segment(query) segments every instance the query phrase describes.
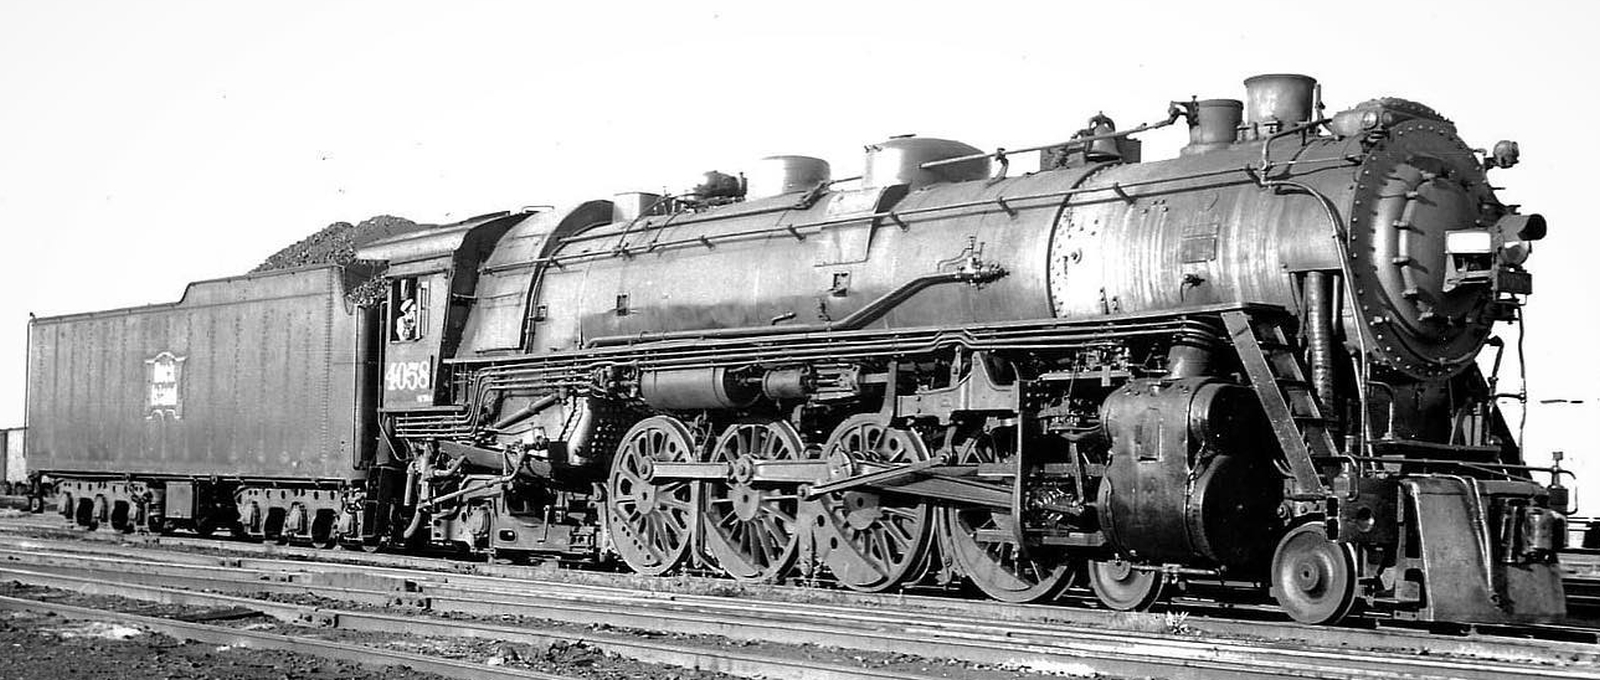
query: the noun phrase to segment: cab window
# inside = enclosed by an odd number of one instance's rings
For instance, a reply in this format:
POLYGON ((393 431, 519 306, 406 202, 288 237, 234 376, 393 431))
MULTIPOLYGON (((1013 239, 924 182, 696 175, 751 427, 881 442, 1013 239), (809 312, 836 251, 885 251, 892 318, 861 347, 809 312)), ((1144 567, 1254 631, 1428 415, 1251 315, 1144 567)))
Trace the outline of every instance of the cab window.
POLYGON ((395 279, 391 283, 388 305, 389 313, 388 325, 391 342, 409 342, 421 339, 427 327, 428 291, 428 284, 416 277, 395 279))

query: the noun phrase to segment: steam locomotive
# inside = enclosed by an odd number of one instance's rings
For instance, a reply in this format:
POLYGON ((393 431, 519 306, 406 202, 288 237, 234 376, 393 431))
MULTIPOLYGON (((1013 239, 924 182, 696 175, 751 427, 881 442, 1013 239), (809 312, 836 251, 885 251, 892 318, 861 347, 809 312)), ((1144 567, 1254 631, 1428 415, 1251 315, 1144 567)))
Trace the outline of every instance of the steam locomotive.
POLYGON ((1498 201, 1485 173, 1517 163, 1515 143, 1475 151, 1437 111, 1399 98, 1374 99, 1326 117, 1316 81, 1296 74, 1248 78, 1245 98, 1172 102, 1165 119, 1121 131, 1102 114, 1066 143, 994 153, 940 138, 900 137, 867 147, 863 174, 838 180, 819 158, 772 156, 741 179, 715 173, 684 195, 623 194, 574 206, 494 214, 366 245, 350 267, 317 266, 193 284, 181 303, 34 320, 30 330, 29 456, 41 467, 34 495, 84 526, 201 531, 371 549, 445 545, 498 556, 620 562, 643 575, 697 567, 741 580, 826 579, 865 592, 960 578, 1000 601, 1043 601, 1084 579, 1108 608, 1145 609, 1184 583, 1244 583, 1268 593, 1297 621, 1331 624, 1360 607, 1425 621, 1534 622, 1565 616, 1558 564, 1568 500, 1561 469, 1527 466, 1476 360, 1497 323, 1514 322, 1532 281, 1523 264, 1546 221, 1498 201), (1187 124, 1190 142, 1175 159, 1143 162, 1137 132, 1187 124), (383 263, 384 300, 355 305, 343 293, 371 272, 364 263, 383 263), (1040 171, 1011 174, 1011 156, 1038 151, 1040 171))

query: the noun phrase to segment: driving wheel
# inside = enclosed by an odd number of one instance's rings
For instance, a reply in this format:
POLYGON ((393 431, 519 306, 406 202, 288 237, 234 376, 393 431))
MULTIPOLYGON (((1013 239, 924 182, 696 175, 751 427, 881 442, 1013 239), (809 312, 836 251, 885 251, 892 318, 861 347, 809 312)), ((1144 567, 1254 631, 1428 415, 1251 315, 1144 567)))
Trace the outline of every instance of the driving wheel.
MULTIPOLYGON (((916 570, 924 565, 932 535, 932 508, 926 503, 910 497, 886 494, 858 487, 821 495, 815 535, 817 553, 842 585, 856 590, 876 592, 890 589, 917 575, 916 570)), ((877 414, 862 414, 847 419, 834 430, 822 452, 828 461, 831 481, 848 478, 865 471, 924 461, 930 456, 920 438, 914 432, 888 427, 877 414)))
POLYGON ((691 434, 681 422, 671 417, 655 416, 639 422, 626 433, 614 457, 607 487, 606 518, 613 545, 626 564, 638 573, 655 576, 671 570, 684 559, 692 542, 694 529, 700 520, 695 484, 688 480, 653 480, 653 467, 656 462, 691 462, 695 459, 691 434))
MULTIPOLYGON (((1001 601, 1018 603, 1037 602, 1053 599, 1072 581, 1077 571, 1063 550, 1040 546, 1023 547, 1017 544, 1014 515, 998 509, 985 507, 952 507, 943 511, 940 524, 942 544, 972 584, 988 596, 1001 601)), ((958 454, 957 463, 964 465, 994 464, 1004 461, 1015 463, 1014 454, 1004 450, 1011 437, 986 435, 958 454)))
POLYGON ((732 578, 743 581, 773 581, 782 577, 795 563, 799 541, 798 484, 754 483, 751 478, 756 460, 798 460, 804 458, 804 448, 798 434, 788 422, 778 421, 736 423, 728 427, 717 441, 710 455, 711 461, 727 463, 733 473, 727 481, 707 483, 703 489, 704 544, 712 559, 732 578))

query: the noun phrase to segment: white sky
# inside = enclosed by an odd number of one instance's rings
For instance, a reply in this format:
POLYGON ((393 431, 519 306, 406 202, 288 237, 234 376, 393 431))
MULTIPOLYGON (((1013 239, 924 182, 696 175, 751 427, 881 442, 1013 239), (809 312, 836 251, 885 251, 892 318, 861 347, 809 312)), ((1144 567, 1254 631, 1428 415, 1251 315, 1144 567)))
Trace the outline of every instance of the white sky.
MULTIPOLYGON (((445 221, 494 210, 637 190, 686 187, 704 169, 736 171, 763 154, 800 153, 828 158, 840 176, 857 172, 861 145, 907 132, 960 139, 986 148, 1062 140, 1101 109, 1125 127, 1161 118, 1169 99, 1242 96, 1242 78, 1264 72, 1303 72, 1320 78, 1331 111, 1381 94, 1417 99, 1454 118, 1468 143, 1485 147, 1504 137, 1520 141, 1524 163, 1494 176, 1504 199, 1550 218, 1551 234, 1530 260, 1537 290, 1529 310, 1529 389, 1535 399, 1584 399, 1584 404, 1534 405, 1526 439, 1531 455, 1562 448, 1600 480, 1600 449, 1591 433, 1600 421, 1600 370, 1594 253, 1600 249, 1600 228, 1588 218, 1595 166, 1599 5, 1590 2, 1312 3, 833 3, 559 3, 274 2, 11 2, 0 3, 0 253, 0 425, 21 424, 27 317, 173 300, 188 281, 243 273, 273 251, 333 221, 390 213, 422 221, 445 221)), ((1181 129, 1146 136, 1146 158, 1167 157, 1183 142, 1181 129)), ((1586 504, 1600 511, 1600 482, 1586 504)))

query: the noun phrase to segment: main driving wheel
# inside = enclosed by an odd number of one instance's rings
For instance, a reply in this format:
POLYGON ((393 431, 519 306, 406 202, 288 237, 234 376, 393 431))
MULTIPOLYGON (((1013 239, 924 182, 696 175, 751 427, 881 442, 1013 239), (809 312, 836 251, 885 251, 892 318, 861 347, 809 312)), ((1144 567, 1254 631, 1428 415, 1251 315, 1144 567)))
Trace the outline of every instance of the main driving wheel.
POLYGON ((1163 587, 1163 578, 1158 572, 1136 569, 1127 561, 1114 559, 1103 561, 1091 561, 1089 567, 1089 573, 1091 588, 1099 600, 1108 607, 1121 611, 1141 611, 1149 608, 1161 598, 1163 587))
MULTIPOLYGON (((989 507, 952 507, 943 511, 940 525, 942 544, 971 583, 988 596, 1000 601, 1020 603, 1045 601, 1054 598, 1067 587, 1079 570, 1074 567, 1082 561, 1070 560, 1063 550, 1041 546, 1023 547, 1017 543, 1016 519, 1008 512, 989 507)), ((955 462, 962 465, 980 465, 1007 462, 1015 468, 1014 435, 1008 430, 997 430, 978 437, 971 446, 960 448, 955 462)), ((1014 477, 1006 477, 1007 484, 1014 482, 1014 477)))
MULTIPOLYGON (((819 555, 840 583, 852 589, 875 592, 890 589, 917 575, 917 569, 923 567, 932 539, 932 507, 914 498, 856 488, 821 495, 815 538, 819 555)), ((870 468, 876 470, 929 460, 929 453, 921 440, 914 432, 888 427, 876 413, 852 416, 834 430, 824 448, 832 480, 846 479, 870 468)))
POLYGON ((736 423, 728 427, 713 447, 711 460, 728 464, 732 472, 729 480, 705 484, 703 510, 705 547, 714 561, 732 578, 743 581, 773 581, 782 577, 794 565, 800 536, 798 517, 798 484, 753 483, 750 476, 757 460, 798 460, 804 457, 804 448, 797 431, 786 421, 736 423))
POLYGON ((1011 517, 985 508, 951 508, 944 511, 942 527, 944 543, 965 575, 980 591, 997 600, 1016 603, 1039 602, 1055 598, 1067 587, 1076 573, 1073 563, 1062 551, 1038 546, 1025 550, 1009 538, 1011 517))
POLYGON ((614 457, 607 487, 606 518, 613 545, 626 564, 636 572, 647 575, 659 575, 676 567, 688 553, 699 518, 699 506, 694 483, 688 480, 653 480, 653 467, 656 462, 691 462, 695 460, 691 434, 681 422, 671 417, 655 416, 639 422, 626 433, 614 457))
POLYGON ((1310 624, 1333 624, 1347 616, 1355 606, 1357 581, 1354 555, 1349 547, 1329 540, 1323 525, 1314 523, 1299 526, 1292 530, 1280 541, 1273 558, 1271 570, 1271 593, 1283 609, 1295 620, 1310 624))

